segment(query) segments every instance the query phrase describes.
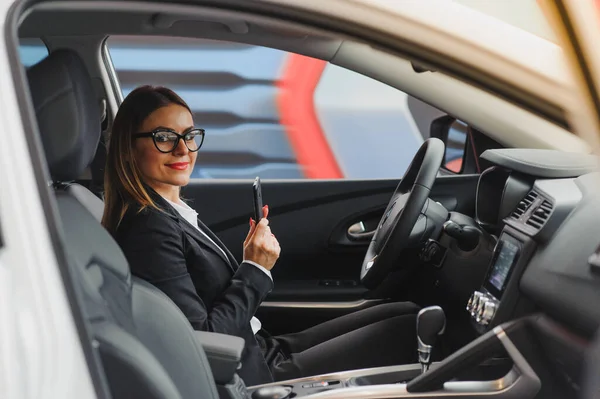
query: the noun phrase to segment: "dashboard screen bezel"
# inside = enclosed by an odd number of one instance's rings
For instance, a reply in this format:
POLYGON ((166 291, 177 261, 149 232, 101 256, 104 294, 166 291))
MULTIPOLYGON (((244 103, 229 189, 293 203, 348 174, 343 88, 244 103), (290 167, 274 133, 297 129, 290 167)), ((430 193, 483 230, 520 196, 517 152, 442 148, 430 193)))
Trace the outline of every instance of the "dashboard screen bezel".
POLYGON ((523 246, 523 243, 514 237, 507 233, 502 233, 494 251, 488 270, 486 274, 483 286, 485 289, 497 299, 500 300, 509 282, 515 268, 515 266, 519 261, 523 246), (509 242, 517 247, 516 253, 513 259, 506 277, 503 282, 501 289, 499 289, 491 283, 490 279, 497 261, 505 242, 509 242))

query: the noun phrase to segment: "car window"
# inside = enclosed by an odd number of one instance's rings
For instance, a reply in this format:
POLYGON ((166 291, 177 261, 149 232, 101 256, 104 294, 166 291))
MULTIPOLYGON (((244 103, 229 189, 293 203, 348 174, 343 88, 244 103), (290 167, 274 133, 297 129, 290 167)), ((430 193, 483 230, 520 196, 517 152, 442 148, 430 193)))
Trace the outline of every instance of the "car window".
POLYGON ((327 179, 341 178, 354 179, 397 178, 403 174, 428 132, 429 120, 414 120, 432 117, 430 112, 413 113, 408 104, 410 97, 397 89, 359 74, 317 59, 264 47, 208 40, 158 37, 112 37, 107 39, 107 45, 124 97, 137 86, 145 84, 166 86, 174 90, 190 105, 197 126, 206 129, 206 138, 192 176, 196 178, 252 178, 258 175, 264 178, 327 179))
POLYGON ((48 54, 48 50, 46 46, 42 40, 38 38, 34 38, 30 39, 19 39, 19 50, 21 61, 25 67, 28 67, 35 64, 45 58, 48 54))

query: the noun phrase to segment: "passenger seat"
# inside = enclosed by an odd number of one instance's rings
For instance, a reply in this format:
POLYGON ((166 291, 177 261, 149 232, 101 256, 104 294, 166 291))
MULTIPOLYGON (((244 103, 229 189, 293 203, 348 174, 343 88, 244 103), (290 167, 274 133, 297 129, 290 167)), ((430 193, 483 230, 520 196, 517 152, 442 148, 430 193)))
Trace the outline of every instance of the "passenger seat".
MULTIPOLYGON (((56 201, 63 234, 62 239, 69 262, 69 266, 89 329, 90 337, 103 364, 113 398, 170 398, 219 398, 213 375, 197 334, 177 306, 158 289, 132 276, 125 256, 108 232, 98 223, 98 201, 85 202, 90 198, 83 187, 64 183, 76 180, 93 159, 100 135, 100 111, 96 101, 90 77, 82 61, 76 53, 69 50, 57 50, 27 71, 39 128, 50 172, 56 187, 56 201)), ((239 397, 245 397, 245 389, 240 379, 237 386, 239 397)), ((227 339, 241 340, 235 336, 227 339)))

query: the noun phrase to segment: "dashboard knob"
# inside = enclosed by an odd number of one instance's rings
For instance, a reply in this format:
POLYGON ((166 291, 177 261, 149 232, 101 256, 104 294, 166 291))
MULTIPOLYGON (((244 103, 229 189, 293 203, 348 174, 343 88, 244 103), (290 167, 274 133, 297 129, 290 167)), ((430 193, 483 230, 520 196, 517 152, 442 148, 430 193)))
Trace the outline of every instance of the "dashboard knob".
POLYGON ((488 325, 495 315, 498 305, 498 301, 486 292, 474 291, 470 297, 467 304, 466 309, 475 321, 477 323, 483 326, 488 325))
POLYGON ((474 313, 475 313, 474 317, 475 317, 476 322, 480 323, 482 319, 485 306, 489 299, 488 297, 482 294, 478 301, 477 306, 474 313))
POLYGON ((491 321, 495 314, 496 308, 495 302, 489 301, 485 303, 482 313, 481 319, 481 323, 486 325, 491 321))
POLYGON ((476 313, 476 310, 479 304, 480 300, 483 295, 484 294, 478 291, 475 291, 472 296, 472 300, 470 308, 466 309, 471 313, 471 316, 475 317, 476 313))
POLYGON ((471 312, 473 305, 473 303, 475 299, 475 293, 473 293, 470 297, 467 304, 466 309, 469 312, 471 312))

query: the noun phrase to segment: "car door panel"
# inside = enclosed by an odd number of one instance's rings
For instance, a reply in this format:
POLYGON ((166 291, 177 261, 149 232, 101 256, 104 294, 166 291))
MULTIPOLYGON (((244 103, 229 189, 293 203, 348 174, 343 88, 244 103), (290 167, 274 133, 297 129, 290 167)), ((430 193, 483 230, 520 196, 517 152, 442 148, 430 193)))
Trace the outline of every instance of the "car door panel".
MULTIPOLYGON (((357 281, 367 242, 358 242, 350 240, 347 235, 347 228, 359 221, 368 220, 370 225, 377 222, 397 185, 397 180, 368 180, 364 181, 346 180, 266 180, 262 182, 264 203, 269 205, 270 226, 281 244, 282 252, 279 260, 272 272, 278 287, 283 282, 309 281, 315 300, 334 300, 336 296, 343 297, 348 291, 332 295, 315 283, 324 280, 357 281)), ((183 195, 198 212, 202 220, 216 233, 237 259, 242 259, 242 243, 247 233, 252 212, 252 180, 194 180, 185 188, 183 195)), ((461 213, 473 214, 477 175, 439 177, 432 191, 432 198, 461 213)), ((273 293, 273 297, 284 296, 277 287, 273 293)), ((360 296, 362 290, 356 289, 356 296, 360 296)))
POLYGON ((298 332, 332 319, 387 302, 385 299, 357 299, 359 300, 347 301, 327 302, 275 301, 269 300, 265 301, 257 311, 256 315, 261 321, 266 330, 275 335, 298 332))

